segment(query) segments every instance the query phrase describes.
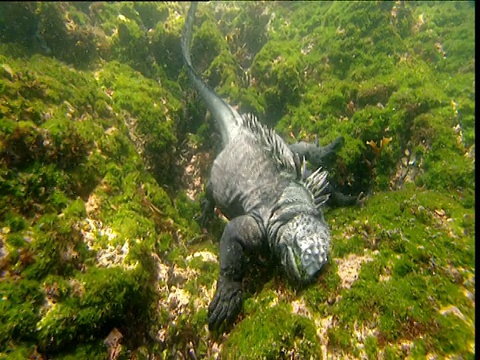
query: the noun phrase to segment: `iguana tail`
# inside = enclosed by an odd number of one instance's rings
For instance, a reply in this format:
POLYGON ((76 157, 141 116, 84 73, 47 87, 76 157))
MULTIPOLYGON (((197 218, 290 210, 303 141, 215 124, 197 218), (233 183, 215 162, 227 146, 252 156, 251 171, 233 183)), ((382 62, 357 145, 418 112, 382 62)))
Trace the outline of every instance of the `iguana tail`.
POLYGON ((192 2, 182 33, 181 46, 184 63, 189 77, 197 90, 206 103, 208 109, 212 114, 215 120, 221 134, 223 145, 226 145, 234 136, 242 123, 242 118, 235 109, 234 109, 222 99, 201 79, 192 66, 190 50, 193 24, 195 16, 195 11, 197 6, 197 2, 192 2))

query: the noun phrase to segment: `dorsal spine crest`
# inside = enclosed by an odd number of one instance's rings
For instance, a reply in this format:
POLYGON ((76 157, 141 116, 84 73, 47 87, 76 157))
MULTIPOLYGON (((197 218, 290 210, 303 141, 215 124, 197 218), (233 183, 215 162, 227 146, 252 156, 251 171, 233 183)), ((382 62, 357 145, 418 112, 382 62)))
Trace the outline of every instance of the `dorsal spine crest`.
POLYGON ((329 199, 330 194, 326 191, 328 191, 328 173, 320 167, 305 179, 304 178, 303 182, 305 186, 312 194, 314 201, 315 205, 319 210, 325 202, 329 199))
POLYGON ((297 165, 295 162, 294 155, 292 151, 276 133, 275 131, 260 123, 255 115, 249 113, 241 115, 244 121, 243 125, 249 129, 264 147, 265 150, 270 153, 277 166, 282 169, 287 169, 291 171, 297 172, 297 165))

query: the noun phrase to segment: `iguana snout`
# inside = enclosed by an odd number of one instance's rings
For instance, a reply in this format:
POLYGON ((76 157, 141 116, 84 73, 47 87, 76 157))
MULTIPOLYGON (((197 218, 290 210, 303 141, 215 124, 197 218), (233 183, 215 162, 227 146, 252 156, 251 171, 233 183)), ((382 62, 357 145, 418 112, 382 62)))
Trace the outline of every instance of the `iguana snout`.
POLYGON ((282 264, 289 278, 295 283, 299 282, 303 284, 308 283, 315 279, 320 270, 327 261, 330 239, 328 227, 326 223, 320 218, 307 214, 299 214, 283 226, 282 232, 279 243, 281 252, 280 256, 282 264))

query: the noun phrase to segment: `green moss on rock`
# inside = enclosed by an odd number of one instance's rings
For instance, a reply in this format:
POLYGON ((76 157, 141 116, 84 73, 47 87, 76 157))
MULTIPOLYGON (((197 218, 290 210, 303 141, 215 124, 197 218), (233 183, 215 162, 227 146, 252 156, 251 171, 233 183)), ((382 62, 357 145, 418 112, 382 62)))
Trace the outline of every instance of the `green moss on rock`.
POLYGON ((292 314, 290 306, 286 304, 280 304, 273 306, 260 309, 241 322, 230 335, 228 339, 224 344, 222 355, 228 358, 237 359, 272 359, 296 357, 304 358, 317 357, 321 357, 321 349, 316 334, 315 326, 308 318, 298 315, 292 314))
POLYGON ((199 6, 192 51, 195 67, 216 91, 242 111, 253 111, 291 142, 319 138, 323 146, 341 135, 347 140, 331 169, 331 178, 345 192, 369 191, 365 207, 327 210, 326 217, 333 234, 331 258, 316 284, 296 291, 280 276, 268 279, 253 270, 246 280, 244 315, 225 339, 211 339, 206 328, 208 304, 212 296, 218 271, 218 242, 226 222, 216 218, 206 234, 192 220, 200 211, 199 198, 193 203, 182 187, 183 165, 189 163, 192 153, 211 151, 214 127, 204 120, 205 107, 191 88, 181 64, 179 38, 188 5, 160 3, 83 2, 77 3, 9 3, 0 12, 0 294, 0 357, 107 358, 114 349, 103 341, 114 327, 123 335, 116 358, 179 357, 214 358, 219 354, 214 341, 221 343, 224 358, 260 358, 319 357, 321 345, 327 356, 397 358, 435 356, 471 357, 474 351, 475 128, 474 45, 472 3, 313 3, 306 7, 299 3, 220 3, 199 6), (393 139, 386 146, 379 145, 383 138, 393 139))
POLYGON ((138 323, 147 316, 147 308, 141 305, 149 303, 150 299, 144 297, 148 292, 138 290, 146 286, 138 271, 126 271, 119 268, 91 269, 69 281, 71 295, 67 297, 61 297, 46 309, 41 320, 37 323, 38 339, 39 346, 42 351, 53 352, 63 349, 73 342, 90 342, 99 336, 106 336, 113 327, 120 328, 138 323))
MULTIPOLYGON (((443 347, 446 318, 441 309, 453 304, 465 315, 473 311, 472 304, 457 284, 470 287, 466 281, 473 266, 473 239, 460 228, 461 220, 469 210, 463 208, 450 197, 434 192, 416 193, 411 187, 407 190, 372 197, 364 214, 357 213, 354 233, 363 234, 353 237, 342 235, 334 244, 332 251, 333 257, 342 256, 343 250, 354 239, 364 239, 363 248, 373 249, 373 259, 362 267, 358 281, 348 290, 340 291, 341 300, 333 305, 332 311, 339 320, 342 328, 352 326, 352 321, 368 328, 376 327, 378 344, 397 342, 401 339, 413 340, 423 333, 423 340, 414 345, 414 349, 436 350, 442 353, 468 353, 471 345, 459 346, 454 348, 443 347), (464 273, 452 269, 465 269, 464 273)), ((354 346, 345 331, 330 328, 329 337, 337 347, 354 346)), ((469 321, 459 321, 450 330, 453 337, 472 331, 469 321)), ((334 238, 339 234, 334 226, 334 238)), ((340 220, 343 216, 337 216, 335 223, 340 220)))

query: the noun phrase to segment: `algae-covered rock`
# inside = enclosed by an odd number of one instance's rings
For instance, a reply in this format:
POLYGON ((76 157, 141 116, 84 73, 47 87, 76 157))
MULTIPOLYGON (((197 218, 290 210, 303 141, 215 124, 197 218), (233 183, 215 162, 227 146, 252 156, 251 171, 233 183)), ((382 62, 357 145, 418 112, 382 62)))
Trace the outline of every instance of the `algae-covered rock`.
POLYGON ((292 314, 292 310, 285 304, 279 304, 257 310, 259 313, 252 314, 249 318, 245 319, 231 334, 227 341, 225 342, 222 354, 227 358, 257 359, 261 358, 272 359, 295 357, 304 358, 317 358, 322 356, 319 340, 316 335, 316 329, 314 323, 304 316, 300 315, 292 314))
POLYGON ((219 216, 204 230, 193 220, 199 213, 203 187, 218 145, 215 129, 205 117, 205 107, 189 84, 181 63, 180 36, 189 4, 149 2, 8 2, 0 8, 0 358, 143 359, 411 358, 440 357, 470 358, 474 357, 475 281, 474 243, 475 235, 475 107, 474 4, 470 2, 316 2, 215 2, 198 6, 191 52, 195 66, 212 88, 243 112, 253 112, 290 142, 319 140, 324 145, 343 135, 346 142, 329 170, 332 181, 344 192, 369 194, 362 208, 328 209, 325 215, 333 233, 330 261, 316 283, 302 289, 287 283, 272 259, 253 259, 248 265, 244 311, 229 332, 214 335, 207 331, 207 307, 212 298, 218 271, 218 242, 226 221, 219 216))

